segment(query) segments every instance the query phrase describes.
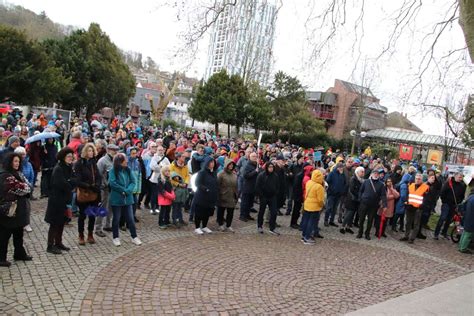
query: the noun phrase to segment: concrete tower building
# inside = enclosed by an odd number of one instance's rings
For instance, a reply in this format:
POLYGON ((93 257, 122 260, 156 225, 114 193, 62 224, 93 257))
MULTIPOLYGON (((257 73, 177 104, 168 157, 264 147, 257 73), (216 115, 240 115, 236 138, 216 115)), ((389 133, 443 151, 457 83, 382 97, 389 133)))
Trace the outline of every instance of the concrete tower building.
POLYGON ((275 26, 277 11, 274 0, 238 0, 235 5, 228 0, 221 0, 219 3, 220 8, 224 8, 218 17, 216 22, 212 28, 208 54, 208 63, 205 75, 205 80, 222 69, 226 69, 229 74, 239 74, 246 82, 252 80, 258 81, 263 86, 267 87, 272 65, 273 47, 275 26))

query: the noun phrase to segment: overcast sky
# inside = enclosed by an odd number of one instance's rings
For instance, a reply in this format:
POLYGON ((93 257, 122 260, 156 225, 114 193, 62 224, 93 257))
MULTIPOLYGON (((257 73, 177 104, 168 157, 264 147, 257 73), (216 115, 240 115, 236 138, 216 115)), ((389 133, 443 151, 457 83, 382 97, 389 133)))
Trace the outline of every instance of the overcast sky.
MULTIPOLYGON (((415 86, 416 74, 426 48, 431 42, 424 38, 435 23, 444 20, 451 1, 424 1, 415 23, 410 25, 413 31, 404 32, 392 54, 378 60, 374 59, 386 45, 388 35, 393 28, 394 13, 402 1, 386 1, 366 0, 362 41, 356 41, 362 34, 362 28, 356 30, 354 24, 360 13, 359 7, 360 1, 348 1, 346 24, 338 26, 339 32, 313 64, 309 62, 312 49, 328 29, 327 23, 319 28, 314 19, 307 21, 308 17, 314 17, 320 13, 323 1, 300 0, 296 1, 284 1, 278 16, 274 49, 274 71, 282 70, 298 77, 308 89, 325 91, 332 86, 336 78, 369 85, 382 104, 391 110, 405 111, 425 133, 444 135, 443 122, 413 105, 423 101, 438 104, 445 102, 447 94, 454 94, 456 100, 460 100, 469 93, 473 93, 474 79, 470 62, 458 63, 445 79, 446 85, 441 87, 438 77, 428 71, 423 79, 422 92, 417 85, 411 98, 407 99, 401 97, 415 86), (327 62, 321 66, 320 60, 327 58, 327 62), (310 33, 316 29, 323 33, 310 33), (354 42, 359 44, 354 51, 354 42)), ((120 48, 139 52, 154 59, 162 70, 182 70, 187 62, 172 57, 182 44, 178 34, 187 28, 183 21, 178 21, 176 9, 163 4, 167 1, 153 0, 119 1, 105 0, 13 0, 8 2, 20 5, 37 13, 44 11, 54 22, 86 28, 92 22, 98 22, 101 27, 120 48)), ((447 28, 436 46, 435 55, 444 56, 453 50, 466 46, 460 26, 455 22, 452 27, 447 28)), ((197 57, 186 71, 188 75, 200 78, 204 73, 206 65, 207 43, 203 42, 197 57)), ((182 3, 187 3, 204 0, 189 0, 182 3)), ((453 56, 460 59, 464 54, 453 56)))

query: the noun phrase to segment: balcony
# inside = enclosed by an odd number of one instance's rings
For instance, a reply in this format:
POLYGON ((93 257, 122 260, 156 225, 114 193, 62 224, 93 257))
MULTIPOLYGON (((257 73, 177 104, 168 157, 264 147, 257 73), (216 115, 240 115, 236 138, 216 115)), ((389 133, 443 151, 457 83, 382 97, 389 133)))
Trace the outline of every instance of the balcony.
POLYGON ((319 119, 329 120, 334 121, 335 119, 335 112, 333 111, 325 111, 313 110, 312 112, 315 117, 319 119))

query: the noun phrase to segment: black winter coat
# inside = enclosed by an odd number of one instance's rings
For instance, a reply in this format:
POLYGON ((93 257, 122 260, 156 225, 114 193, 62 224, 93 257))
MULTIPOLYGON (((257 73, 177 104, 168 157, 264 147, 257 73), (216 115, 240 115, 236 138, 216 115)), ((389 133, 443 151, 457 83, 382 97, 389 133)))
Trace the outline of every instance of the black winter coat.
POLYGON ((196 184, 197 190, 194 196, 194 203, 199 206, 207 208, 213 208, 216 206, 218 197, 218 185, 216 173, 212 171, 207 167, 209 162, 206 162, 206 167, 201 170, 198 174, 196 180, 196 184))
POLYGON ((98 197, 96 201, 91 203, 86 203, 92 205, 97 205, 101 199, 100 193, 101 183, 101 176, 98 170, 95 158, 87 160, 82 158, 75 163, 73 168, 77 181, 76 183, 77 187, 91 190, 97 193, 98 197))
POLYGON ((67 209, 67 205, 70 205, 72 201, 72 192, 76 184, 72 167, 60 161, 56 165, 53 170, 51 180, 51 190, 48 199, 48 203, 46 213, 44 220, 49 224, 58 225, 62 224, 66 222, 65 210, 67 209))
POLYGON ((304 176, 304 172, 302 169, 302 171, 295 175, 295 177, 293 185, 293 200, 299 202, 303 202, 302 198, 303 194, 303 189, 302 184, 304 176))
POLYGON ((441 190, 440 195, 443 204, 447 204, 452 207, 456 206, 456 205, 461 203, 464 199, 466 188, 465 182, 456 182, 452 178, 445 182, 441 190), (451 189, 450 181, 453 184, 451 189))
POLYGON ((278 194, 279 190, 279 181, 278 177, 274 172, 270 173, 266 171, 262 171, 258 176, 256 182, 256 194, 261 197, 270 198, 274 197, 278 194))
POLYGON ((346 197, 344 201, 345 203, 345 208, 349 210, 357 211, 359 206, 360 201, 359 200, 359 194, 360 188, 362 184, 356 176, 355 175, 351 177, 349 184, 349 189, 346 197))
POLYGON ((56 146, 54 144, 46 143, 42 149, 40 153, 41 163, 42 169, 50 169, 54 168, 57 162, 56 156, 58 151, 56 146))
POLYGON ((256 181, 258 174, 257 169, 256 171, 257 166, 256 162, 248 161, 246 164, 244 169, 241 174, 243 178, 242 193, 249 194, 253 194, 255 193, 256 181))

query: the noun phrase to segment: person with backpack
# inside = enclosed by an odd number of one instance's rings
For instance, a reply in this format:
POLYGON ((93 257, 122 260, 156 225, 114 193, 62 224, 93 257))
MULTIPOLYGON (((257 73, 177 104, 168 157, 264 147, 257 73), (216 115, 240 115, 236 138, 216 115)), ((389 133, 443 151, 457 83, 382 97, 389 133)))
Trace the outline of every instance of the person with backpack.
POLYGON ((113 164, 113 168, 109 171, 108 180, 110 188, 109 202, 111 206, 113 214, 112 224, 113 234, 113 243, 116 247, 121 245, 119 237, 119 229, 120 219, 124 217, 131 235, 132 241, 135 245, 141 245, 142 243, 138 237, 136 231, 135 223, 133 217, 133 205, 135 202, 133 195, 136 185, 135 179, 128 165, 127 158, 123 153, 119 153, 114 157, 113 164))
POLYGON ((183 180, 182 176, 175 171, 171 172, 171 181, 175 195, 175 199, 173 200, 172 207, 172 215, 173 225, 179 228, 183 225, 187 225, 187 223, 183 221, 183 216, 182 212, 186 201, 189 195, 187 185, 183 180))

